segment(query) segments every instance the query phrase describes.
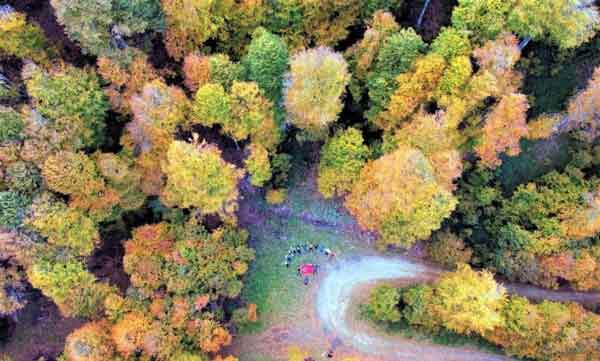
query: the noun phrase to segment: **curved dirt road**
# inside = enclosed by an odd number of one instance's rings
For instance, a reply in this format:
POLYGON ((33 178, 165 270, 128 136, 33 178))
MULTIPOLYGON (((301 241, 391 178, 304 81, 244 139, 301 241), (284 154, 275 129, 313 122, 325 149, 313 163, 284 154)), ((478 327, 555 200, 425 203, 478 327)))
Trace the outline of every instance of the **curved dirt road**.
MULTIPOLYGON (((397 336, 383 335, 364 323, 353 318, 356 311, 351 312, 352 300, 358 298, 365 299, 365 286, 379 281, 402 282, 407 283, 432 281, 440 275, 440 270, 422 263, 401 257, 364 256, 347 259, 341 259, 334 265, 328 266, 325 270, 326 274, 321 281, 316 298, 316 312, 326 332, 339 340, 344 344, 352 347, 364 353, 381 357, 386 360, 403 361, 490 361, 511 360, 508 357, 489 353, 467 347, 451 347, 427 344, 397 336)), ((581 297, 598 299, 598 294, 582 294, 543 290, 543 295, 537 294, 538 289, 530 286, 518 286, 508 285, 508 291, 530 296, 535 295, 548 299, 581 301, 581 297)))

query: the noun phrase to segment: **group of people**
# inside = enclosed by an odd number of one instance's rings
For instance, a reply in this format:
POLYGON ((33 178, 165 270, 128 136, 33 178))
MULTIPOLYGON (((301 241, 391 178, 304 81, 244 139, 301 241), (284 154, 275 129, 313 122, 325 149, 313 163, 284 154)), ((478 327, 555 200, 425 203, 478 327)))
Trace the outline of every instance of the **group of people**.
POLYGON ((293 257, 305 254, 317 252, 322 254, 329 258, 335 257, 335 253, 330 249, 320 244, 312 245, 314 244, 308 244, 292 246, 285 257, 283 264, 288 268, 289 268, 292 261, 293 257))

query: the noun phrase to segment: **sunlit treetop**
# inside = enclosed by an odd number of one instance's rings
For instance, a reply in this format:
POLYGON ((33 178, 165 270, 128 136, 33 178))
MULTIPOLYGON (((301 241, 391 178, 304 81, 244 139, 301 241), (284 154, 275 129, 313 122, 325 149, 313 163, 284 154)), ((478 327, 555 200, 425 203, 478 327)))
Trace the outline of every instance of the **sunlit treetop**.
POLYGON ((167 182, 161 197, 166 204, 183 208, 197 208, 205 214, 217 213, 227 215, 237 209, 238 191, 237 184, 243 175, 243 171, 224 161, 218 148, 209 144, 192 144, 180 141, 173 141, 169 147, 167 154, 167 159, 162 168, 167 177, 167 182))
POLYGON ((285 104, 290 123, 314 135, 318 135, 327 130, 328 126, 337 119, 338 114, 342 109, 342 96, 350 79, 346 62, 341 55, 326 47, 321 47, 313 49, 305 50, 295 54, 292 58, 290 64, 290 72, 286 75, 285 88, 285 104))

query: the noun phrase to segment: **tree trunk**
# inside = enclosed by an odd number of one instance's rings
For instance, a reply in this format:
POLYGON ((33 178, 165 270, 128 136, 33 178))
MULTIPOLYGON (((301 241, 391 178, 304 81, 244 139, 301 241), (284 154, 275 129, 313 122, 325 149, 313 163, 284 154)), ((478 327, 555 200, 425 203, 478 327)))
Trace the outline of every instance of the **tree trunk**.
POLYGON ((418 18, 417 24, 416 26, 418 30, 421 27, 423 20, 425 14, 428 7, 429 7, 430 3, 431 0, 426 0, 424 5, 422 9, 418 18))
POLYGON ((531 37, 526 37, 519 42, 518 46, 520 51, 522 51, 528 44, 531 40, 531 37))

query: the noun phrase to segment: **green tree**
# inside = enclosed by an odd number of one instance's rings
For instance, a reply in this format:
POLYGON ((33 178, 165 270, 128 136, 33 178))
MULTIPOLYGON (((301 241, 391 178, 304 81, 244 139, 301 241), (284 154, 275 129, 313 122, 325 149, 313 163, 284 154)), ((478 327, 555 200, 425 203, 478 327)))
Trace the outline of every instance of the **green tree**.
POLYGON ((414 62, 426 49, 426 45, 421 38, 412 28, 404 29, 385 38, 377 56, 371 73, 368 77, 367 83, 370 105, 367 115, 371 120, 385 108, 389 101, 390 97, 399 84, 396 79, 398 75, 409 70, 414 62))
POLYGON ((79 256, 89 256, 100 241, 99 231, 97 225, 81 211, 77 209, 70 208, 58 201, 51 200, 44 197, 41 197, 35 200, 31 208, 31 215, 28 216, 25 223, 31 228, 47 239, 48 244, 61 249, 65 249, 74 255, 79 256))
POLYGON ((223 130, 237 140, 243 140, 249 138, 256 143, 258 143, 270 151, 273 151, 279 143, 281 137, 279 125, 275 119, 272 102, 266 99, 256 82, 234 82, 230 92, 232 122, 223 124, 223 130))
POLYGON ((243 171, 224 161, 221 157, 221 153, 215 146, 207 144, 192 144, 174 140, 171 144, 167 153, 167 160, 163 166, 163 170, 168 179, 165 187, 161 196, 166 204, 186 208, 193 207, 198 208, 205 214, 217 213, 228 214, 237 208, 238 191, 237 184, 243 175, 243 171))
POLYGON ((218 84, 209 83, 199 88, 197 92, 196 91, 194 106, 193 104, 194 115, 200 123, 206 126, 211 126, 215 124, 228 124, 231 120, 231 101, 222 85, 218 84))
POLYGON ((108 0, 99 2, 91 0, 51 0, 58 22, 64 26, 67 34, 72 40, 80 43, 85 52, 95 55, 111 56, 119 53, 120 44, 114 44, 117 38, 129 37, 150 30, 162 30, 164 26, 164 19, 161 9, 159 0, 108 0))
POLYGON ((400 292, 398 289, 388 285, 383 285, 374 289, 370 295, 367 309, 372 318, 377 321, 390 322, 399 322, 402 317, 399 306, 401 298, 400 292))
POLYGON ((5 180, 10 189, 24 195, 30 197, 36 193, 40 188, 42 184, 42 178, 40 172, 37 167, 30 163, 19 161, 9 165, 6 170, 5 180))
POLYGON ((595 6, 590 2, 567 0, 521 0, 508 17, 508 25, 511 30, 523 37, 528 37, 538 40, 543 40, 557 45, 563 49, 574 48, 591 39, 595 34, 600 24, 600 16, 595 6))
POLYGON ((251 43, 248 47, 248 51, 242 61, 246 74, 247 79, 251 81, 255 81, 269 100, 276 104, 278 104, 282 97, 282 93, 284 76, 288 68, 288 64, 289 56, 286 44, 280 37, 271 33, 263 28, 257 28, 253 34, 251 43))
POLYGON ((23 122, 20 115, 15 111, 11 108, 0 106, 0 143, 13 140, 18 140, 21 136, 21 132, 24 126, 23 122))
POLYGON ((350 128, 339 132, 325 143, 321 152, 317 182, 319 190, 324 197, 329 198, 336 194, 341 195, 350 190, 357 179, 369 155, 369 148, 365 145, 361 131, 354 128, 350 128))
POLYGON ((68 195, 81 195, 97 193, 104 189, 104 181, 100 175, 94 161, 82 152, 76 153, 64 151, 55 154, 47 158, 42 168, 42 174, 48 187, 53 191, 68 195))
POLYGON ((115 290, 105 284, 97 283, 95 277, 87 271, 83 263, 75 260, 59 261, 42 259, 35 262, 27 271, 28 278, 33 287, 40 289, 43 294, 53 300, 59 308, 62 314, 66 317, 97 317, 102 310, 104 299, 115 290))
POLYGON ((331 123, 335 121, 342 108, 341 98, 350 79, 346 62, 341 55, 326 47, 320 47, 299 52, 292 57, 290 65, 290 71, 287 76, 285 90, 285 105, 291 123, 313 135, 320 136, 326 131, 331 123))
POLYGON ((458 0, 458 6, 454 8, 452 15, 452 25, 459 30, 469 31, 475 42, 480 43, 493 39, 507 28, 507 18, 509 13, 517 4, 518 0, 458 0))
POLYGON ((27 67, 26 85, 28 94, 32 99, 32 103, 39 112, 44 116, 61 123, 66 128, 75 128, 80 145, 78 148, 98 146, 102 140, 106 114, 109 107, 108 100, 101 87, 98 76, 92 69, 82 69, 68 65, 64 66, 48 74, 36 67, 27 67))
POLYGON ((463 56, 469 56, 471 52, 472 48, 467 31, 463 30, 459 30, 453 27, 444 27, 431 44, 431 51, 444 57, 445 61, 449 61, 456 57, 463 56))
POLYGON ((235 7, 237 6, 233 0, 214 1, 174 0, 161 0, 162 6, 166 18, 167 28, 165 40, 167 50, 171 56, 178 60, 202 46, 204 42, 211 38, 216 37, 223 28, 226 22, 227 17, 233 12, 235 7))

